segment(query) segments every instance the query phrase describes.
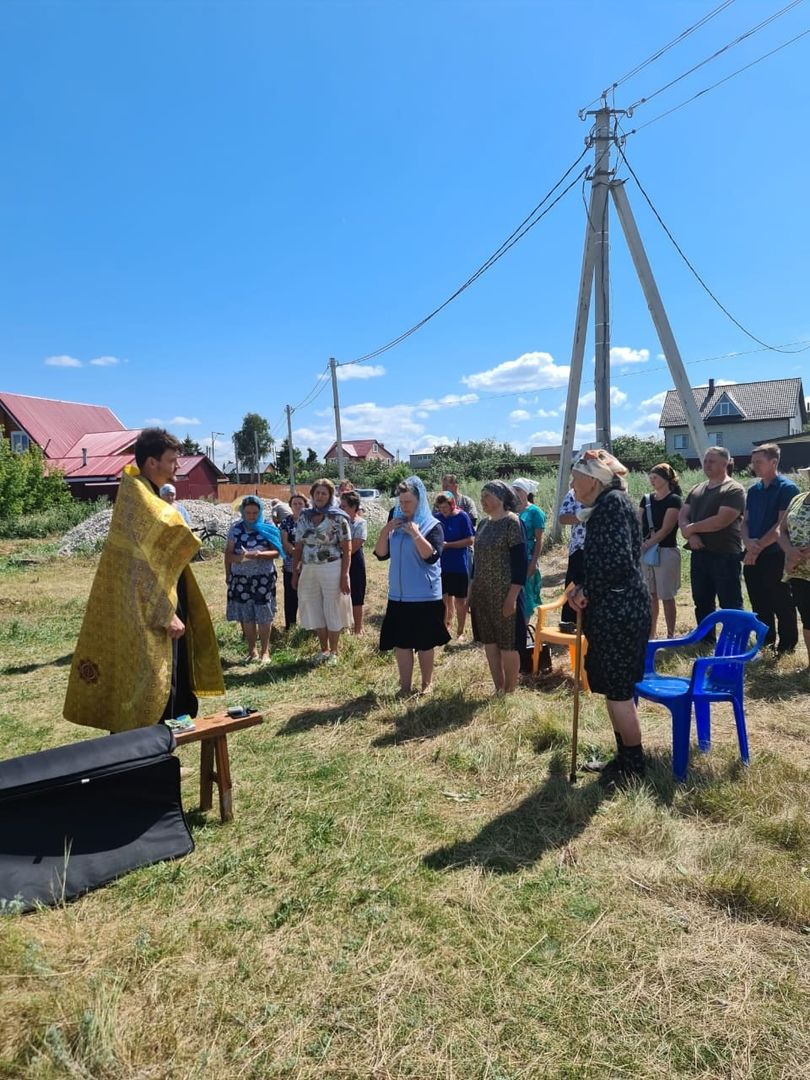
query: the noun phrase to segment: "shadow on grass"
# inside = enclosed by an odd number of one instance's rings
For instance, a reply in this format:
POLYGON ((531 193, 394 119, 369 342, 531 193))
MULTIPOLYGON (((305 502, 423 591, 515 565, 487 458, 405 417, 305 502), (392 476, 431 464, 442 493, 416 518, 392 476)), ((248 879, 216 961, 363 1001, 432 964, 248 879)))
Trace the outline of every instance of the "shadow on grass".
POLYGON ((296 734, 313 729, 317 727, 337 724, 366 715, 377 706, 377 700, 373 695, 367 694, 330 708, 313 708, 304 710, 291 716, 281 728, 276 732, 276 736, 296 734))
POLYGON ((278 662, 271 659, 271 663, 263 666, 252 664, 248 667, 245 663, 235 664, 226 662, 222 664, 225 680, 226 690, 233 689, 242 689, 246 687, 262 687, 286 680, 312 670, 312 664, 306 659, 295 658, 286 661, 278 662))
POLYGON ((753 700, 778 701, 790 697, 806 695, 810 692, 810 673, 807 669, 785 673, 765 657, 752 671, 749 666, 750 676, 746 678, 745 689, 746 696, 753 700))
POLYGON ((7 667, 0 670, 0 673, 5 675, 26 674, 36 670, 51 666, 58 667, 66 666, 71 664, 73 653, 52 660, 7 667))
POLYGON ((497 873, 515 873, 536 863, 546 851, 564 847, 581 834, 605 797, 605 793, 594 781, 574 787, 567 782, 567 756, 559 752, 551 758, 549 775, 543 785, 517 805, 488 823, 471 839, 440 848, 424 856, 422 862, 428 868, 436 870, 452 870, 472 866, 482 867, 497 873))
POLYGON ((406 714, 393 717, 393 730, 389 731, 373 740, 372 747, 381 748, 397 745, 411 740, 431 738, 468 724, 476 710, 488 700, 484 698, 467 698, 460 690, 449 696, 423 699, 415 698, 413 706, 408 708, 406 714))

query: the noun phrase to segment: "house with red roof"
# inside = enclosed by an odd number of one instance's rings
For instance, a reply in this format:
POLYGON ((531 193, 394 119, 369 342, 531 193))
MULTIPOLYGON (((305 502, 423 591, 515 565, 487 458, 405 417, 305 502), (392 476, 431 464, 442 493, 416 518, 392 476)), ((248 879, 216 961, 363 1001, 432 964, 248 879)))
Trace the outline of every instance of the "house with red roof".
MULTIPOLYGON (((395 460, 395 456, 386 449, 380 441, 371 439, 362 439, 342 442, 344 460, 349 465, 367 461, 378 460, 387 465, 392 464, 395 460)), ((325 461, 335 463, 337 459, 337 442, 334 442, 324 455, 325 461)))
MULTIPOLYGON (((36 445, 42 451, 47 467, 62 472, 73 496, 82 499, 92 499, 104 496, 115 499, 123 468, 134 461, 134 444, 142 429, 128 429, 108 407, 0 392, 0 436, 7 438, 13 451, 21 453, 36 445)), ((180 456, 176 484, 179 499, 217 497, 218 485, 224 474, 204 455, 180 456)))

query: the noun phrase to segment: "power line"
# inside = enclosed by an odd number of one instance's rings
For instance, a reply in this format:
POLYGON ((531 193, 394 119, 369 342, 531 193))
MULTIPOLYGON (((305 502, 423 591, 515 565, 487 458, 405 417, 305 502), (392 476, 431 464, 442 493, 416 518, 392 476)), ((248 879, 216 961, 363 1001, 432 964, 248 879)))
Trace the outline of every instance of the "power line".
POLYGON ((725 307, 698 272, 676 240, 659 213, 626 157, 622 146, 618 145, 618 150, 621 157, 648 205, 672 244, 688 268, 701 286, 717 306, 745 335, 768 351, 791 354, 799 353, 807 350, 810 346, 805 346, 798 349, 787 349, 769 344, 761 339, 751 332, 725 307))
POLYGON ((544 205, 583 159, 589 148, 586 146, 582 153, 565 172, 538 204, 523 220, 492 255, 457 289, 449 297, 413 326, 379 348, 339 365, 344 367, 374 359, 397 346, 418 331, 474 283, 533 228, 567 193, 586 174, 584 169, 540 212, 544 205))
POLYGON ((763 61, 804 37, 810 34, 810 28, 808 28, 771 50, 714 83, 704 88, 685 100, 626 133, 627 136, 635 134, 668 116, 763 61))
POLYGON ((606 98, 608 94, 633 77, 699 29, 732 4, 735 0, 725 0, 695 23, 690 26, 665 45, 659 49, 614 82, 603 91, 601 95, 590 102, 580 111, 581 115, 593 105, 606 98))
POLYGON ((717 50, 713 53, 688 69, 653 92, 640 98, 628 107, 628 112, 631 113, 640 106, 649 102, 687 77, 760 31, 800 4, 804 0, 791 0, 786 6, 766 18, 717 50))

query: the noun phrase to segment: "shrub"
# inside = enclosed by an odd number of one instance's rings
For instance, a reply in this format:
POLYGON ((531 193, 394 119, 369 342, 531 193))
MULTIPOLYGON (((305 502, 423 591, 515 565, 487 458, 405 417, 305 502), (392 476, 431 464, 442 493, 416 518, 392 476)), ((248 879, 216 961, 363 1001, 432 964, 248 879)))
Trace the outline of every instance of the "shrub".
POLYGON ((37 513, 71 504, 71 497, 62 473, 56 471, 45 473, 43 454, 37 446, 23 453, 13 452, 8 441, 0 436, 0 521, 16 518, 28 513, 37 513))

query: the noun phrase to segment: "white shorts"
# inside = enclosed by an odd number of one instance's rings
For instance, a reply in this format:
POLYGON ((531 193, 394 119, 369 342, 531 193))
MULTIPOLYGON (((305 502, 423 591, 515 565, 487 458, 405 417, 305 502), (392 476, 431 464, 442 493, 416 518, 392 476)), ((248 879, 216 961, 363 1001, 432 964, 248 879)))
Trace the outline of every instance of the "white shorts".
POLYGON ((330 631, 336 632, 353 625, 351 596, 340 591, 341 574, 341 559, 337 561, 303 565, 300 573, 298 585, 298 622, 303 628, 313 630, 325 628, 330 631))
POLYGON ((659 547, 660 561, 659 566, 651 566, 642 562, 642 569, 650 594, 660 600, 669 600, 675 598, 680 588, 681 582, 681 553, 679 547, 659 547))

